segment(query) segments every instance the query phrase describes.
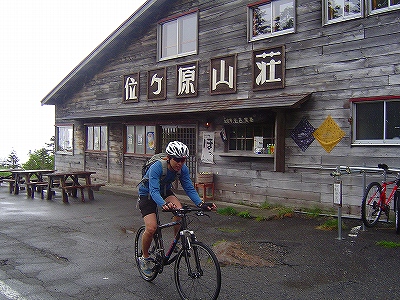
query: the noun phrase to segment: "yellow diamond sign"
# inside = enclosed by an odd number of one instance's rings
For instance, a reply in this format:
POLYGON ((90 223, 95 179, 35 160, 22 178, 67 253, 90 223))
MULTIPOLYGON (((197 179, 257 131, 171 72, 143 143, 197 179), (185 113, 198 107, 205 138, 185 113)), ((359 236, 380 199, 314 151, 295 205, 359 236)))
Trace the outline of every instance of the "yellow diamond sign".
POLYGON ((332 118, 331 116, 328 116, 325 120, 320 126, 320 127, 313 132, 313 135, 315 138, 328 153, 336 146, 345 135, 345 133, 337 124, 332 118))

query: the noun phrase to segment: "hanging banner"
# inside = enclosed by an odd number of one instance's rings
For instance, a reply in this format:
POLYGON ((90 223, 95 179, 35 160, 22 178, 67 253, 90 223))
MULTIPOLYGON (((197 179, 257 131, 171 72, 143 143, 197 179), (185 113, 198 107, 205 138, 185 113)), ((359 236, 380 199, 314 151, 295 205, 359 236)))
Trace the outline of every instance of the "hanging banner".
POLYGON ((336 146, 345 135, 345 133, 337 124, 332 118, 330 114, 325 120, 320 126, 320 127, 313 132, 313 135, 315 138, 328 153, 330 153, 332 149, 336 146))
POLYGON ((314 140, 313 132, 315 131, 315 128, 310 124, 308 120, 304 117, 298 124, 291 132, 291 136, 294 141, 300 148, 303 152, 307 149, 314 140))
POLYGON ((202 153, 201 157, 201 161, 205 163, 214 163, 213 159, 214 153, 214 132, 204 132, 203 134, 202 153))

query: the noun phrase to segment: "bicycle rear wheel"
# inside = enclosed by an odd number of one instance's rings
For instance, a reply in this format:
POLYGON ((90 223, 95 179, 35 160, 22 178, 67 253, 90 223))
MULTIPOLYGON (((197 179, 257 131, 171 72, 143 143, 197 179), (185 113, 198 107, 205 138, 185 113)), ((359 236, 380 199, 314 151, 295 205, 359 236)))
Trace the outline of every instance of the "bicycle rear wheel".
MULTIPOLYGON (((142 270, 139 259, 142 255, 142 242, 143 234, 145 230, 145 226, 141 226, 138 230, 136 234, 135 241, 135 259, 137 267, 142 278, 147 281, 151 281, 155 279, 158 274, 158 268, 156 263, 155 263, 151 273, 147 274, 142 270)), ((156 248, 157 250, 156 244, 154 239, 153 237, 149 250, 150 257, 154 262, 158 261, 156 259, 156 248)))
POLYGON ((367 187, 364 194, 362 201, 362 208, 361 213, 363 222, 366 227, 373 227, 378 221, 380 217, 382 211, 382 207, 380 205, 380 200, 382 189, 381 185, 377 182, 371 182, 367 187))
POLYGON ((400 193, 397 191, 394 196, 395 215, 395 224, 396 234, 400 234, 400 193))
POLYGON ((187 250, 183 249, 178 253, 178 257, 175 263, 174 273, 175 283, 179 294, 182 299, 217 299, 220 291, 221 283, 221 274, 219 262, 211 249, 207 245, 196 241, 191 243, 191 249, 187 250))

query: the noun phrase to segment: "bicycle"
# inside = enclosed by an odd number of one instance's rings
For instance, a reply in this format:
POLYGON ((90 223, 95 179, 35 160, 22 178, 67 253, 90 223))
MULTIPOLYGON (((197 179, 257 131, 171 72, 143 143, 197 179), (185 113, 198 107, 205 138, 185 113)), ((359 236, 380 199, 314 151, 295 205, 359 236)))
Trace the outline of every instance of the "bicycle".
POLYGON ((217 299, 220 291, 221 283, 221 272, 219 263, 216 256, 209 246, 197 240, 194 232, 188 229, 188 222, 187 213, 195 212, 197 216, 202 216, 206 215, 202 209, 198 208, 191 208, 185 205, 182 209, 167 210, 182 219, 164 224, 160 224, 158 208, 156 214, 158 227, 154 235, 149 251, 151 260, 154 264, 151 274, 145 274, 140 266, 139 259, 142 255, 142 237, 145 230, 145 226, 141 226, 136 233, 135 242, 135 259, 141 277, 148 282, 153 281, 157 276, 163 272, 164 266, 169 265, 175 262, 174 269, 174 281, 179 294, 182 299, 217 299), (162 230, 179 224, 181 228, 174 238, 167 252, 164 251, 164 244, 162 236, 162 230), (176 254, 175 250, 179 240, 181 243, 181 248, 176 254))
POLYGON ((386 164, 379 164, 378 168, 382 169, 384 178, 381 184, 377 182, 371 182, 366 188, 363 196, 361 213, 363 222, 366 227, 373 227, 378 221, 383 211, 386 215, 387 221, 389 220, 390 204, 392 200, 394 200, 395 222, 396 233, 400 235, 400 190, 398 190, 400 183, 400 172, 397 173, 395 180, 389 181, 386 180, 386 175, 390 173, 389 168, 386 164), (386 197, 387 187, 391 185, 394 185, 392 190, 388 197, 386 197))

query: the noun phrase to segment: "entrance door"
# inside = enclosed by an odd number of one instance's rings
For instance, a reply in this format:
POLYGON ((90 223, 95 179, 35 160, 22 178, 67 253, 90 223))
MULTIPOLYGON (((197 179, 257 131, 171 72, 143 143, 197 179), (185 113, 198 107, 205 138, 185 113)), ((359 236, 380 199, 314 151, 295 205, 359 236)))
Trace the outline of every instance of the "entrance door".
POLYGON ((195 180, 196 170, 196 140, 197 142, 196 125, 161 125, 161 143, 162 149, 166 150, 165 149, 169 142, 174 141, 179 141, 183 143, 188 147, 190 155, 186 162, 186 163, 189 168, 192 180, 193 181, 195 180))

